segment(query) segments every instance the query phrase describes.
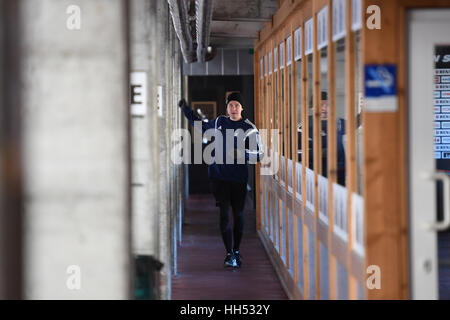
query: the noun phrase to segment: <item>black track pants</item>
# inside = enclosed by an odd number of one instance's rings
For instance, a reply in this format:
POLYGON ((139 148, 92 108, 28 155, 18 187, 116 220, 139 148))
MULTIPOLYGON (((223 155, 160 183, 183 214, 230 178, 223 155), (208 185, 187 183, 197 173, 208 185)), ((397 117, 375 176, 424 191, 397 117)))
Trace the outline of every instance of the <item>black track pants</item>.
POLYGON ((212 180, 212 188, 216 201, 216 205, 220 210, 220 229, 225 247, 227 252, 229 253, 233 250, 239 250, 240 243, 242 238, 244 227, 244 209, 247 190, 247 184, 245 183, 234 182, 218 180, 212 180), (233 228, 231 227, 230 206, 231 206, 233 214, 233 228))

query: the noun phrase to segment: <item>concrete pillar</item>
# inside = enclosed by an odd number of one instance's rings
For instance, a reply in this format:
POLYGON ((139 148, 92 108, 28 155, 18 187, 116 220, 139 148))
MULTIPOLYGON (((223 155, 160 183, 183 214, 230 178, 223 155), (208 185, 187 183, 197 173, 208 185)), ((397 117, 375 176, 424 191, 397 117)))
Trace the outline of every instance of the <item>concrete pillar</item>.
MULTIPOLYGON (((174 165, 174 172, 175 177, 174 186, 174 210, 172 218, 173 220, 173 272, 176 276, 178 271, 177 266, 177 260, 179 236, 179 217, 181 205, 181 197, 183 188, 181 186, 180 182, 182 178, 182 165, 174 165)), ((173 72, 174 76, 173 79, 173 90, 172 101, 175 108, 173 114, 174 123, 176 128, 181 128, 180 121, 181 117, 180 110, 176 107, 179 99, 181 98, 181 86, 180 53, 181 51, 178 39, 174 33, 173 42, 173 72)))
MULTIPOLYGON (((158 156, 160 152, 159 142, 157 96, 158 88, 157 78, 159 66, 155 41, 157 24, 157 1, 151 0, 132 0, 130 4, 130 56, 131 72, 143 72, 147 79, 147 99, 145 107, 145 113, 140 115, 132 115, 132 166, 133 216, 132 230, 133 242, 133 253, 136 258, 136 263, 148 257, 159 259, 159 212, 160 208, 159 199, 160 160, 158 156)), ((159 287, 152 283, 153 287, 152 298, 159 298, 159 287)), ((149 268, 148 273, 155 272, 149 268)))
MULTIPOLYGON (((176 253, 178 245, 181 243, 182 221, 182 216, 184 208, 185 192, 185 186, 184 177, 185 165, 181 164, 176 166, 177 167, 176 172, 177 182, 176 192, 177 196, 176 203, 176 213, 174 218, 176 223, 175 226, 175 234, 176 234, 174 246, 176 253)), ((174 102, 174 111, 177 128, 183 128, 184 121, 184 117, 181 111, 178 107, 178 101, 183 97, 182 92, 182 57, 180 45, 176 37, 174 40, 175 44, 174 56, 175 74, 174 79, 175 79, 174 102)), ((178 266, 175 262, 175 268, 178 266)), ((175 274, 177 273, 177 269, 175 269, 175 274)))
MULTIPOLYGON (((172 113, 172 130, 182 128, 182 113, 178 106, 178 102, 181 97, 181 52, 180 45, 172 24, 170 22, 171 38, 171 48, 170 59, 172 66, 172 87, 170 96, 171 104, 169 107, 172 113)), ((184 166, 171 163, 172 172, 174 176, 172 186, 172 210, 171 215, 172 227, 172 245, 173 275, 177 275, 177 246, 180 240, 180 218, 182 203, 182 196, 184 192, 184 183, 183 176, 184 166)), ((172 152, 172 143, 169 143, 169 147, 172 152)))
POLYGON ((157 33, 156 42, 158 55, 159 67, 157 80, 162 89, 163 104, 162 115, 159 119, 159 146, 160 168, 159 173, 160 195, 159 199, 160 207, 159 216, 160 214, 159 228, 160 232, 159 251, 159 259, 164 263, 164 267, 161 272, 161 299, 170 299, 170 294, 172 266, 170 252, 170 215, 170 180, 169 159, 170 155, 167 148, 169 137, 170 129, 168 125, 170 121, 170 116, 168 108, 169 103, 168 96, 168 84, 169 72, 167 54, 169 43, 169 16, 168 5, 166 1, 157 1, 157 33))
POLYGON ((127 0, 23 0, 21 8, 23 61, 22 65, 23 83, 23 100, 25 191, 25 299, 125 299, 131 297, 131 245, 130 164, 129 91, 127 0))
POLYGON ((131 71, 147 72, 148 86, 148 99, 146 115, 132 116, 133 148, 132 158, 133 165, 133 253, 141 255, 152 255, 164 264, 160 273, 158 299, 171 299, 171 277, 176 271, 176 250, 177 214, 179 206, 179 193, 183 191, 179 187, 179 166, 175 166, 170 159, 172 145, 171 138, 172 131, 179 126, 180 114, 177 105, 180 94, 180 63, 175 59, 179 59, 179 44, 173 28, 166 1, 144 0, 136 0, 131 5, 130 13, 131 21, 131 71), (156 108, 159 100, 162 108, 156 108))
POLYGON ((130 21, 131 25, 130 48, 130 56, 131 72, 145 72, 147 80, 147 101, 145 115, 132 115, 132 147, 133 223, 133 253, 145 255, 158 255, 158 202, 159 158, 154 155, 159 153, 158 144, 158 111, 156 107, 156 97, 157 87, 154 80, 156 76, 156 47, 154 42, 156 22, 156 5, 154 0, 133 0, 130 4, 130 21))
POLYGON ((170 299, 171 276, 176 270, 176 234, 175 236, 177 216, 179 192, 183 192, 184 188, 180 190, 177 183, 179 166, 176 166, 172 163, 170 158, 172 147, 171 136, 174 129, 179 128, 179 123, 180 111, 177 106, 178 99, 180 98, 179 91, 179 80, 176 79, 181 77, 181 69, 175 59, 177 59, 174 51, 179 51, 178 39, 175 34, 167 3, 166 1, 158 1, 158 16, 157 36, 156 41, 159 61, 158 84, 162 87, 164 100, 162 112, 162 116, 159 118, 160 176, 159 180, 160 184, 160 240, 159 255, 161 260, 165 262, 165 267, 162 272, 162 299, 170 299))
MULTIPOLYGON (((172 169, 174 173, 173 186, 173 209, 171 217, 172 221, 172 231, 173 235, 172 239, 173 263, 173 272, 175 276, 177 273, 177 252, 178 246, 181 240, 182 222, 182 216, 184 208, 185 194, 185 164, 180 164, 176 165, 172 163, 172 169)), ((183 97, 182 90, 183 85, 182 80, 182 57, 180 45, 172 24, 170 22, 172 50, 171 52, 172 70, 172 82, 171 98, 172 103, 169 107, 172 113, 172 130, 182 128, 186 128, 184 120, 184 116, 178 106, 178 101, 183 97)), ((170 142, 170 149, 172 152, 172 145, 170 142)))

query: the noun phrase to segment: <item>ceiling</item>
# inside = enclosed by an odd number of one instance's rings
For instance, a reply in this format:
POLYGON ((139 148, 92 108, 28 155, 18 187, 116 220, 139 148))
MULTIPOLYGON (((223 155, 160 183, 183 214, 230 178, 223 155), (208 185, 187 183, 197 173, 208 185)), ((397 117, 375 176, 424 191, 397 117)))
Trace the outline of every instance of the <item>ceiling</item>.
POLYGON ((213 16, 212 18, 210 38, 210 45, 217 48, 253 48, 255 39, 257 38, 258 32, 262 29, 265 22, 270 21, 271 17, 278 9, 278 0, 214 0, 213 16))

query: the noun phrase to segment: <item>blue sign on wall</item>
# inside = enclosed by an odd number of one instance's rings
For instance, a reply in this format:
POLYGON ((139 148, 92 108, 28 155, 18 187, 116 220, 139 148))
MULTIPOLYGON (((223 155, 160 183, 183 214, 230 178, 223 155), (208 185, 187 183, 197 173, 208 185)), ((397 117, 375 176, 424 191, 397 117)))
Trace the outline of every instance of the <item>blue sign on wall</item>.
POLYGON ((397 65, 365 65, 365 98, 366 96, 365 110, 369 112, 394 112, 398 110, 397 81, 397 65))

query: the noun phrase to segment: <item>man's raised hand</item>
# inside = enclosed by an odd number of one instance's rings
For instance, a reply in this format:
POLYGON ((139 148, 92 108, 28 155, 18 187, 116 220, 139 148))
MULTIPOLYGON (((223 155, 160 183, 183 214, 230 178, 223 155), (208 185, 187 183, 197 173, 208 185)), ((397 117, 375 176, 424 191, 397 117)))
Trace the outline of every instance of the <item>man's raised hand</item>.
POLYGON ((181 99, 180 101, 179 99, 178 105, 181 109, 182 108, 186 106, 188 106, 185 100, 186 99, 181 99))

